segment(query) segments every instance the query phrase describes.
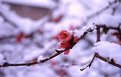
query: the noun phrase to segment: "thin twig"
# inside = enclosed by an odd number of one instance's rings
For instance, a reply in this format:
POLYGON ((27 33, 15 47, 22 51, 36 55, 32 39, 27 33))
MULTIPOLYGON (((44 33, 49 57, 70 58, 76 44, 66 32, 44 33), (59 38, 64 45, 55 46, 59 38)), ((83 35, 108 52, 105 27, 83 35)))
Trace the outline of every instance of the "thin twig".
POLYGON ((99 42, 100 40, 100 27, 98 25, 96 29, 97 31, 97 38, 96 42, 99 42))
POLYGON ((82 71, 86 69, 88 66, 90 68, 95 58, 98 53, 95 53, 90 63, 84 68, 80 69, 82 71))
POLYGON ((112 63, 112 60, 110 60, 98 54, 97 53, 96 57, 103 61, 108 63, 119 68, 121 68, 121 64, 119 64, 113 61, 112 63))
POLYGON ((121 30, 120 27, 108 26, 107 26, 104 24, 98 24, 100 28, 106 28, 114 30, 118 30, 116 31, 121 30))
POLYGON ((15 27, 13 28, 18 28, 18 27, 15 23, 10 20, 1 12, 0 11, 0 15, 4 18, 4 20, 10 24, 11 24, 11 26, 15 27))

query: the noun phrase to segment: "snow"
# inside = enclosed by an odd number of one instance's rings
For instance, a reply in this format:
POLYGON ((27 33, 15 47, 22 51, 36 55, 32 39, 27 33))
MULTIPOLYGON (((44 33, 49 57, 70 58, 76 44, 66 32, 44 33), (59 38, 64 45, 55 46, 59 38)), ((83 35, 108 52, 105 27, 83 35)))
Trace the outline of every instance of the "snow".
POLYGON ((47 17, 43 17, 43 18, 37 21, 35 21, 31 19, 27 18, 23 18, 19 16, 14 12, 10 12, 10 10, 8 6, 4 5, 3 4, 0 8, 0 12, 8 19, 12 22, 16 24, 14 25, 17 25, 19 27, 19 31, 23 31, 25 34, 29 34, 37 29, 39 28, 37 27, 40 27, 43 22, 47 20, 47 17), (8 13, 9 13, 9 14, 8 15, 8 13), (11 18, 12 18, 12 19, 11 20, 11 18), (15 22, 15 20, 16 20, 16 21, 15 22), (24 26, 24 27, 23 28, 23 26, 24 26))
POLYGON ((100 55, 106 58, 113 59, 116 61, 114 62, 121 64, 121 53, 120 55, 121 51, 121 46, 115 43, 111 43, 106 41, 102 41, 95 43, 93 49, 92 47, 92 51, 99 53, 99 55, 100 55))
POLYGON ((5 63, 5 59, 3 55, 0 53, 0 65, 3 65, 5 63))
POLYGON ((95 19, 95 23, 100 24, 104 24, 108 27, 111 27, 109 26, 114 27, 118 27, 121 22, 120 19, 121 21, 121 15, 115 15, 107 14, 103 14, 99 16, 99 17, 95 19), (108 23, 107 24, 107 22, 108 22, 108 23))
MULTIPOLYGON (((8 23, 0 16, 0 36, 5 35, 3 36, 8 36, 11 34, 16 35, 19 31, 23 31, 26 34, 30 34, 30 33, 35 31, 35 34, 33 34, 32 38, 24 38, 21 43, 16 43, 16 38, 14 38, 2 41, 0 39, 0 64, 5 63, 4 58, 6 58, 6 61, 12 63, 22 63, 30 61, 36 60, 39 62, 46 57, 52 53, 54 53, 55 49, 59 46, 56 44, 58 44, 57 40, 51 38, 57 36, 58 32, 63 29, 65 30, 69 30, 71 32, 69 28, 69 27, 73 25, 80 28, 78 30, 74 30, 75 34, 74 35, 79 37, 90 28, 93 29, 96 27, 92 23, 99 24, 105 24, 109 26, 117 27, 120 22, 121 18, 121 13, 120 6, 116 4, 112 7, 118 6, 118 10, 117 8, 115 15, 110 14, 112 13, 112 9, 111 8, 98 15, 93 18, 88 20, 87 17, 99 11, 106 6, 109 5, 109 1, 114 1, 112 0, 60 0, 60 2, 57 6, 57 7, 52 13, 52 17, 55 16, 64 15, 64 16, 60 22, 56 23, 52 22, 48 22, 48 16, 45 16, 44 18, 37 21, 32 20, 28 18, 21 17, 11 10, 9 6, 1 4, 0 7, 0 11, 4 16, 17 25, 17 28, 14 28, 8 23), (85 22, 88 21, 86 25, 80 25, 85 22), (39 28, 40 32, 37 32, 39 28), (40 46, 37 45, 39 44, 40 46)), ((60 75, 56 72, 59 70, 63 70, 69 75, 63 75, 63 77, 104 77, 106 73, 107 75, 108 73, 108 77, 120 77, 120 69, 98 59, 95 59, 95 60, 91 67, 81 72, 80 69, 87 65, 91 60, 94 54, 94 52, 98 52, 101 56, 108 57, 111 59, 113 58, 117 63, 121 63, 121 54, 120 56, 121 46, 119 45, 114 43, 110 43, 117 41, 117 39, 111 40, 113 36, 111 36, 111 32, 110 31, 106 34, 105 35, 101 35, 101 40, 105 40, 96 43, 95 42, 96 38, 95 31, 95 29, 94 32, 89 33, 85 38, 85 39, 80 40, 71 50, 70 54, 66 56, 62 54, 42 64, 37 64, 32 66, 22 67, 15 67, 3 68, 0 72, 4 73, 6 77, 32 77, 30 76, 37 77, 60 77, 60 75), (52 66, 51 60, 54 60, 57 64, 53 65, 52 66), (95 43, 92 51, 91 52, 91 48, 93 43, 95 43), (109 35, 111 37, 107 39, 106 39, 109 35), (107 42, 107 41, 111 41, 112 42, 107 42)), ((15 3, 19 3, 24 5, 28 4, 29 5, 40 7, 40 6, 52 8, 53 6, 53 2, 51 6, 51 0, 10 0, 8 1, 15 3), (47 5, 46 2, 47 1, 47 5)), ((59 73, 63 73, 63 71, 59 71, 59 73)), ((4 77, 1 74, 0 75, 0 77, 4 77)), ((3 0, 3 1, 7 1, 9 0, 3 0)))
MULTIPOLYGON (((73 16, 78 17, 84 17, 84 15, 82 13, 83 10, 85 12, 85 9, 80 5, 81 4, 77 2, 73 2, 72 5, 71 3, 67 11, 70 11, 66 13, 68 14, 66 15, 70 16, 75 17, 73 16)), ((87 14, 85 14, 85 15, 86 15, 87 14)))
POLYGON ((96 28, 95 27, 94 25, 91 25, 83 27, 79 30, 76 29, 74 32, 76 33, 74 35, 78 37, 81 37, 79 36, 84 34, 84 32, 88 32, 88 30, 92 30, 96 28))
POLYGON ((45 58, 41 55, 40 55, 37 60, 38 63, 45 58))
POLYGON ((30 48, 32 49, 26 50, 26 53, 23 59, 26 61, 29 61, 33 59, 37 58, 43 53, 45 53, 40 49, 30 48), (30 52, 31 52, 31 53, 30 54, 30 52))

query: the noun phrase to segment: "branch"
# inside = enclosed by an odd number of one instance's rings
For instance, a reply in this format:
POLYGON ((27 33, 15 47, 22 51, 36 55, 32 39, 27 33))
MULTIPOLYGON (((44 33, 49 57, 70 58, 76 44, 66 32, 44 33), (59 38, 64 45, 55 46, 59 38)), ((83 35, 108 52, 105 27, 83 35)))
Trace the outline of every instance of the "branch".
MULTIPOLYGON (((69 49, 72 49, 79 41, 78 42, 74 44, 70 47, 65 49, 66 50, 55 50, 55 52, 49 56, 44 58, 41 60, 39 60, 39 63, 37 60, 33 62, 27 63, 14 64, 8 63, 7 62, 2 65, 0 65, 0 67, 4 67, 15 66, 29 66, 41 63, 44 63, 49 60, 59 55, 65 51, 69 49)), ((93 58, 89 64, 90 65, 88 65, 84 68, 79 70, 83 70, 86 69, 86 68, 91 66, 95 58, 96 57, 103 61, 107 62, 108 63, 117 67, 121 68, 121 65, 116 63, 112 60, 110 60, 102 56, 101 56, 97 53, 96 52, 93 58)), ((92 28, 90 28, 82 34, 79 39, 80 40, 85 37, 88 33, 93 31, 93 30, 97 28, 90 29, 92 28)))
POLYGON ((97 42, 101 41, 100 40, 100 27, 99 26, 95 26, 98 28, 96 28, 97 32, 97 42))
POLYGON ((119 64, 112 60, 110 60, 98 54, 97 53, 96 57, 103 61, 108 63, 119 68, 121 68, 121 64, 119 64))
MULTIPOLYGON (((65 49, 66 50, 55 50, 55 52, 51 55, 47 57, 44 58, 38 62, 37 60, 33 62, 27 63, 13 64, 9 63, 5 63, 2 65, 0 65, 0 67, 4 67, 15 66, 28 66, 37 64, 46 62, 47 61, 59 55, 65 51, 69 49, 72 49, 79 41, 78 42, 74 44, 70 47, 65 49)), ((88 32, 93 32, 91 31, 95 30, 90 28, 82 34, 79 39, 80 40, 85 37, 88 32)))
POLYGON ((18 27, 15 23, 10 20, 1 12, 0 11, 0 15, 4 18, 4 20, 10 24, 12 25, 10 26, 14 26, 12 27, 16 28, 18 27))
POLYGON ((95 53, 90 63, 85 67, 79 70, 81 70, 82 71, 86 69, 88 66, 90 68, 92 64, 93 63, 95 58, 97 58, 105 62, 110 64, 119 68, 121 68, 121 64, 116 63, 113 59, 109 60, 109 59, 102 56, 97 53, 95 53))
POLYGON ((95 53, 90 63, 84 68, 80 69, 82 71, 86 69, 88 66, 90 68, 95 58, 98 53, 95 53))
POLYGON ((96 24, 101 28, 105 28, 115 30, 119 31, 120 30, 121 31, 120 27, 120 23, 118 27, 110 26, 109 27, 104 24, 96 24))
MULTIPOLYGON (((88 66, 90 68, 93 62, 96 57, 103 61, 108 63, 114 66, 121 68, 121 65, 116 63, 113 59, 109 60, 109 59, 102 56, 97 53, 95 53, 90 63, 85 67, 79 70, 81 70, 82 71, 86 69, 88 66)), ((107 30, 111 29, 119 31, 121 31, 120 28, 121 24, 120 26, 120 23, 118 27, 108 27, 105 25, 96 25, 97 29, 96 27, 97 33, 97 41, 95 42, 99 42, 100 40, 100 28, 106 29, 107 30)))

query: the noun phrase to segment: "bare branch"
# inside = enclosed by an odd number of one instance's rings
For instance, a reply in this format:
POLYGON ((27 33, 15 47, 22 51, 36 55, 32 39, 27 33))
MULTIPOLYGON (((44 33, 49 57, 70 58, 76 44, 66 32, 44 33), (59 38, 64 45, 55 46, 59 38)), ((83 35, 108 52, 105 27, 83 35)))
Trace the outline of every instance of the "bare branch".
POLYGON ((15 23, 10 20, 3 14, 2 13, 1 11, 0 14, 4 19, 4 20, 10 24, 12 25, 10 26, 14 26, 12 27, 16 28, 18 27, 15 23))
POLYGON ((114 30, 118 30, 116 31, 121 30, 119 25, 119 27, 110 26, 108 27, 104 24, 96 24, 101 28, 106 28, 114 30))
POLYGON ((97 31, 97 40, 95 41, 99 42, 100 40, 100 27, 98 25, 96 29, 97 31))
POLYGON ((84 68, 80 69, 82 71, 86 69, 88 66, 90 68, 95 58, 98 53, 95 53, 90 63, 84 68))

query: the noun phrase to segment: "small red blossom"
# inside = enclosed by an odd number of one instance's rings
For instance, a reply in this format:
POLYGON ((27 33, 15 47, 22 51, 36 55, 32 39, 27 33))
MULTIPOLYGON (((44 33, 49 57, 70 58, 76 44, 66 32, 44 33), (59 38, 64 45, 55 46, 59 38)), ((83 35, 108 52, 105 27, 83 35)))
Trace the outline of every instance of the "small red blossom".
POLYGON ((25 36, 26 35, 22 32, 20 32, 16 37, 16 41, 19 42, 23 41, 22 40, 25 36))
POLYGON ((58 35, 58 37, 59 41, 64 43, 70 41, 72 37, 72 35, 68 32, 66 30, 62 30, 58 35))
POLYGON ((64 55, 68 55, 70 53, 70 49, 69 49, 65 51, 64 50, 64 55))
POLYGON ((112 36, 116 36, 120 41, 121 39, 121 33, 117 32, 112 33, 112 36))
POLYGON ((120 45, 121 45, 121 40, 116 43, 120 45))
POLYGON ((59 49, 60 48, 68 48, 71 44, 67 42, 65 43, 60 43, 59 49))
POLYGON ((58 37, 60 44, 58 48, 64 48, 65 49, 64 54, 67 55, 70 53, 70 49, 71 49, 73 45, 79 41, 79 38, 73 35, 75 34, 73 32, 72 34, 66 31, 67 30, 62 30, 58 35, 58 37))
POLYGON ((75 43, 79 41, 79 38, 78 37, 74 37, 74 41, 75 43))
POLYGON ((114 32, 113 31, 112 36, 116 36, 118 40, 117 44, 121 45, 121 33, 119 32, 114 32))
POLYGON ((51 62, 51 66, 54 67, 57 63, 58 65, 58 62, 53 60, 51 62))

